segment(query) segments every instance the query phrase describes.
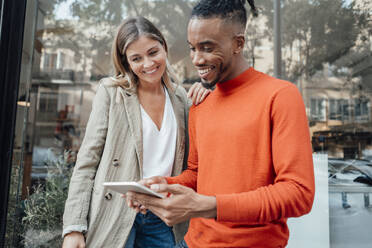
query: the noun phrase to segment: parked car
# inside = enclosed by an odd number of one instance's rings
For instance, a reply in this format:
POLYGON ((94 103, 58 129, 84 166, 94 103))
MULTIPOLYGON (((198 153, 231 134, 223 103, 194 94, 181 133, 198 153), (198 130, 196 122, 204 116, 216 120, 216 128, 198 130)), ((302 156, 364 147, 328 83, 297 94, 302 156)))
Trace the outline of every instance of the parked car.
POLYGON ((33 149, 32 164, 31 177, 32 183, 45 181, 48 175, 48 168, 51 163, 55 163, 58 161, 59 157, 58 155, 60 152, 54 148, 49 148, 37 146, 36 145, 33 149))
POLYGON ((370 203, 370 196, 372 193, 372 163, 367 160, 354 160, 348 159, 346 160, 334 158, 328 158, 329 206, 330 244, 332 248, 344 248, 353 247, 364 248, 371 247, 370 238, 370 230, 372 230, 372 206, 370 203))

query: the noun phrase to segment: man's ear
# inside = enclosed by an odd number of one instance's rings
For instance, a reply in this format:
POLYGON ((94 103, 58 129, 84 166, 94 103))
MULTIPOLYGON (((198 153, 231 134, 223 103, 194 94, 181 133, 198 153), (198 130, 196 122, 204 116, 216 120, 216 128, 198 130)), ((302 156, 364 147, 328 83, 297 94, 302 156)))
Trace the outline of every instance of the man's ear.
POLYGON ((245 39, 244 34, 241 33, 237 34, 234 38, 234 54, 238 54, 238 53, 242 52, 243 49, 245 44, 245 39))

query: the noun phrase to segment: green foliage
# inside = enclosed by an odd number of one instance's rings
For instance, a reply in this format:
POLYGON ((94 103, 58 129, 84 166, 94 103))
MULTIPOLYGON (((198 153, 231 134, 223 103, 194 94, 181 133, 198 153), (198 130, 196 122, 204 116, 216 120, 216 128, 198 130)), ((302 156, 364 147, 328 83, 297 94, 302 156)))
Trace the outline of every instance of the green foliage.
MULTIPOLYGON (((186 35, 187 25, 191 11, 193 1, 187 0, 171 0, 167 1, 161 0, 157 1, 139 0, 128 0, 124 1, 118 0, 72 0, 70 10, 74 18, 78 19, 81 26, 84 27, 83 30, 89 30, 94 26, 98 27, 103 26, 105 31, 97 31, 96 37, 85 37, 84 32, 76 33, 72 40, 79 40, 86 39, 88 44, 100 50, 110 51, 113 38, 116 29, 124 19, 130 16, 144 16, 150 20, 162 31, 165 36, 169 46, 170 59, 173 64, 184 58, 184 54, 188 53, 187 39, 186 35)), ((98 56, 101 61, 105 56, 98 56)), ((59 0, 60 3, 68 1, 66 0, 59 0)))
POLYGON ((48 161, 48 175, 44 184, 40 184, 34 187, 33 191, 24 202, 24 213, 25 215, 22 220, 25 229, 24 242, 27 247, 51 247, 47 245, 53 244, 55 247, 57 243, 61 243, 62 241, 61 235, 63 214, 64 210, 64 204, 67 198, 69 182, 72 172, 73 167, 68 161, 69 152, 65 152, 64 156, 62 156, 57 161, 48 161))
MULTIPOLYGON (((310 1, 302 0, 284 0, 281 2, 282 8, 282 47, 290 49, 297 49, 294 53, 298 53, 300 60, 294 64, 291 58, 286 58, 286 74, 291 80, 295 80, 302 76, 310 77, 320 70, 322 70, 325 63, 332 64, 350 52, 357 44, 359 38, 369 21, 368 11, 362 11, 354 5, 354 1, 349 5, 349 1, 341 0, 314 0, 310 1)), ((272 1, 268 0, 261 0, 263 14, 267 16, 267 24, 272 36, 273 24, 272 1)))

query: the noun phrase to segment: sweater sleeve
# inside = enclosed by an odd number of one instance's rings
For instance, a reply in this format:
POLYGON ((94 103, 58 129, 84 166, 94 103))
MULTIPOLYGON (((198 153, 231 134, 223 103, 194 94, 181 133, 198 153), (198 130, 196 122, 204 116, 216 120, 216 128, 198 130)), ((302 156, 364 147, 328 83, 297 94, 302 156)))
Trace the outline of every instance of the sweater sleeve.
POLYGON ((170 184, 180 184, 191 188, 195 190, 196 192, 197 184, 198 162, 198 155, 196 143, 197 143, 195 134, 194 111, 193 112, 194 107, 191 107, 189 114, 188 131, 189 129, 189 151, 188 156, 187 169, 182 172, 179 176, 173 177, 167 177, 166 179, 169 185, 170 184))
POLYGON ((315 191, 311 144, 304 103, 298 90, 293 84, 279 90, 272 98, 271 105, 271 120, 272 136, 271 145, 273 169, 276 175, 273 184, 261 187, 249 192, 233 194, 217 195, 217 221, 241 222, 265 223, 277 220, 282 218, 297 217, 308 213, 311 209, 315 191))

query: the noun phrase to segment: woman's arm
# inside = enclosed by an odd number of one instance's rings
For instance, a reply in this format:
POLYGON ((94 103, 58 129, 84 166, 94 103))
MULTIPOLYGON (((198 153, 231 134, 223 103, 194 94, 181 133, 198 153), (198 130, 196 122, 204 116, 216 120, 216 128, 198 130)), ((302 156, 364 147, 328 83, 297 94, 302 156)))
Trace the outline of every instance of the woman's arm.
POLYGON ((106 88, 101 83, 98 88, 92 106, 92 110, 87 125, 84 139, 78 153, 77 160, 70 183, 68 197, 66 202, 64 215, 63 218, 63 235, 75 231, 82 232, 87 230, 87 217, 89 209, 90 200, 97 168, 102 154, 107 134, 109 114, 110 98, 106 88))

